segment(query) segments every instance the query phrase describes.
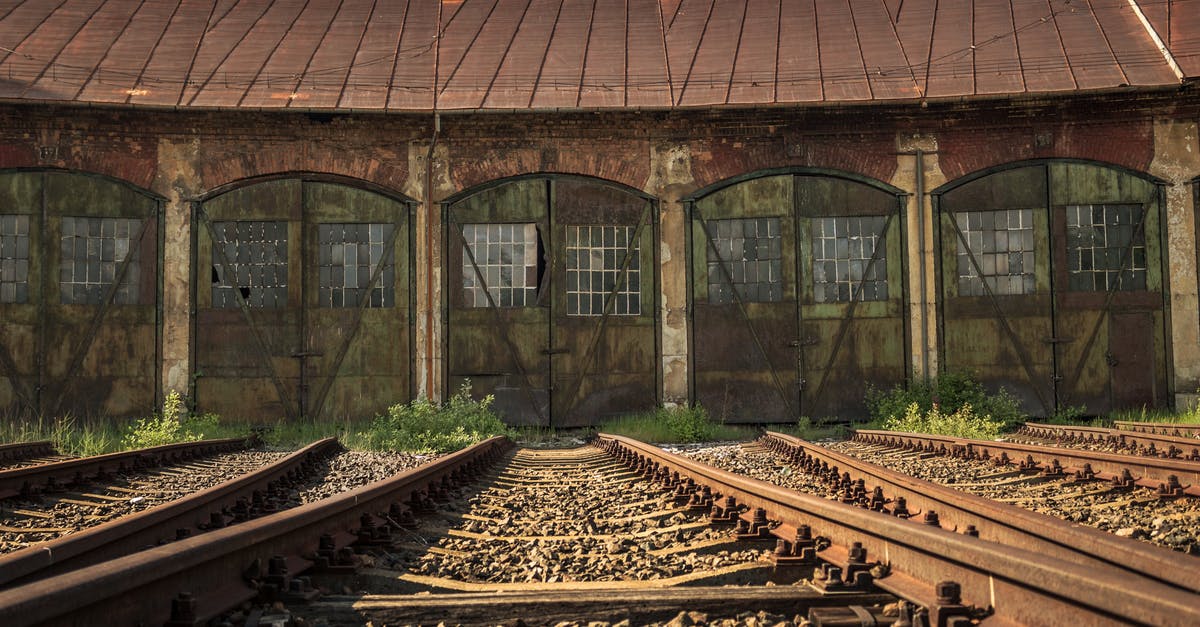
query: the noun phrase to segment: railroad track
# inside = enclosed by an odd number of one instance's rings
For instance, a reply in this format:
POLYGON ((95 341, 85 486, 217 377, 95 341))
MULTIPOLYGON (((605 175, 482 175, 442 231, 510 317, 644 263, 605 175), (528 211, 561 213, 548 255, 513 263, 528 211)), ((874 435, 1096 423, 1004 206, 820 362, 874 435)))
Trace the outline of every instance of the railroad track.
POLYGON ((1115 429, 1140 433, 1155 433, 1180 437, 1200 438, 1200 424, 1155 423, 1151 422, 1125 421, 1114 421, 1115 429))
POLYGON ((1058 446, 1067 446, 1075 448, 1196 461, 1200 461, 1200 439, 1161 433, 1144 433, 1127 430, 1096 427, 1055 425, 1027 422, 1016 432, 1006 438, 1011 441, 1058 446))
POLYGON ((5 444, 0 445, 0 470, 60 461, 70 458, 70 456, 59 454, 50 441, 36 441, 5 444))
POLYGON ((311 583, 326 580, 380 588, 375 595, 320 599, 307 610, 357 621, 404 622, 415 616, 456 616, 467 624, 558 608, 553 618, 627 615, 644 607, 668 616, 680 607, 735 612, 779 599, 829 621, 894 620, 900 611, 917 624, 951 625, 973 620, 999 624, 1200 624, 1200 596, 1186 586, 1103 563, 1079 563, 812 495, 803 494, 708 466, 627 438, 603 435, 591 447, 567 452, 509 452, 511 442, 497 438, 349 492, 0 592, 0 622, 7 624, 73 624, 102 615, 110 624, 199 624, 253 599, 282 603, 303 616, 302 604, 315 601, 311 583), (758 583, 807 577, 807 585, 715 587, 729 582, 758 583))

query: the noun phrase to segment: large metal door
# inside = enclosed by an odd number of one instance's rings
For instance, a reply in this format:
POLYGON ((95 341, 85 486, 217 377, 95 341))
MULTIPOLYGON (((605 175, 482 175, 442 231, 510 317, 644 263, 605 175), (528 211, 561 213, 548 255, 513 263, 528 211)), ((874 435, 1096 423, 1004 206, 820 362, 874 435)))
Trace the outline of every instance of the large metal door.
POLYGON ((448 299, 448 382, 453 391, 469 379, 475 394, 494 394, 497 408, 510 424, 573 426, 593 424, 603 416, 653 408, 657 392, 652 203, 644 197, 594 181, 561 177, 538 177, 514 181, 479 192, 451 204, 447 209, 448 299))
POLYGON ((158 398, 158 210, 158 200, 127 185, 95 176, 57 171, 25 172, 0 174, 0 344, 0 401, 10 412, 53 417, 67 412, 79 416, 102 414, 116 416, 146 415, 155 410, 158 398))
POLYGON ((202 203, 197 215, 197 348, 196 403, 200 410, 255 419, 311 417, 365 418, 381 412, 389 405, 411 400, 411 284, 409 204, 377 193, 341 184, 292 178, 263 182, 228 192, 202 203))
POLYGON ((943 358, 944 368, 973 372, 992 388, 1003 386, 1018 395, 1026 412, 1046 416, 1063 407, 1083 407, 1088 413, 1099 414, 1120 408, 1162 405, 1166 399, 1166 375, 1159 244, 1159 195, 1154 185, 1132 174, 1096 165, 1077 163, 1048 163, 1000 171, 954 187, 939 196, 942 256, 943 358))
POLYGON ((696 200, 692 206, 695 398, 722 420, 738 422, 787 422, 803 416, 844 419, 863 416, 866 386, 888 387, 905 379, 902 271, 903 245, 897 214, 901 203, 895 193, 855 181, 827 176, 790 174, 753 179, 721 189, 696 200))

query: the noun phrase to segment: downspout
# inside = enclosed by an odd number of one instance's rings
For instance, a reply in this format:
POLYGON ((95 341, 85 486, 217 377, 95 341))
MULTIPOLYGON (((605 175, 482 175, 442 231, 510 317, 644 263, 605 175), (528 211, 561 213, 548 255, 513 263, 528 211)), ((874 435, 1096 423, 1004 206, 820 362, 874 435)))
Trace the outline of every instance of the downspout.
POLYGON ((434 352, 434 286, 433 224, 434 208, 433 175, 433 159, 440 131, 440 116, 435 108, 433 122, 433 132, 426 157, 424 182, 426 219, 424 232, 425 242, 426 306, 425 319, 426 373, 425 398, 432 400, 435 365, 434 352))
POLYGON ((921 322, 918 335, 921 348, 921 362, 922 380, 927 383, 930 376, 928 338, 928 315, 926 241, 925 234, 924 209, 924 151, 919 148, 915 150, 915 191, 918 204, 916 214, 918 225, 917 229, 919 258, 919 292, 920 316, 921 322))

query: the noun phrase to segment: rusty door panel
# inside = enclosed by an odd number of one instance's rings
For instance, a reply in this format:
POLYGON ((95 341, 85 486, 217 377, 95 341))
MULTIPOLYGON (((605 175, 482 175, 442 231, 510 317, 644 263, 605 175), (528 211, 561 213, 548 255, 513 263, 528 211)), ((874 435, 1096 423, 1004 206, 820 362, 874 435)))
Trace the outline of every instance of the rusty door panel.
POLYGON ((714 416, 731 423, 787 422, 799 416, 799 317, 796 293, 795 204, 795 185, 791 174, 753 179, 726 187, 695 201, 692 213, 694 375, 695 399, 714 416), (778 218, 780 227, 781 255, 781 299, 775 302, 711 303, 708 292, 710 255, 712 231, 711 221, 736 218, 778 218))
POLYGON ((1155 315, 1153 311, 1116 313, 1111 316, 1108 332, 1110 340, 1106 361, 1110 367, 1109 375, 1111 379, 1109 387, 1113 395, 1113 407, 1130 408, 1155 406, 1160 396, 1156 374, 1161 334, 1156 332, 1155 315))
POLYGON ((550 405, 550 308, 548 279, 541 283, 536 306, 513 308, 468 307, 464 295, 464 273, 474 277, 474 268, 464 261, 462 230, 463 224, 502 223, 534 223, 543 242, 548 238, 550 223, 548 211, 550 198, 549 183, 546 179, 524 179, 482 191, 450 206, 447 223, 447 299, 449 303, 447 341, 448 385, 452 394, 469 379, 474 396, 494 395, 496 408, 511 425, 549 425, 550 405))
POLYGON ((28 295, 27 304, 0 304, 3 320, 0 331, 0 372, 5 378, 0 388, 0 404, 14 411, 51 415, 61 414, 127 416, 146 415, 155 410, 157 395, 157 267, 159 256, 157 241, 158 202, 127 185, 95 176, 57 171, 27 171, 0 174, 0 204, 6 212, 26 214, 30 217, 28 295), (132 218, 143 224, 137 242, 140 270, 136 302, 128 304, 76 305, 62 302, 59 287, 63 257, 61 248, 63 219, 69 217, 132 218))

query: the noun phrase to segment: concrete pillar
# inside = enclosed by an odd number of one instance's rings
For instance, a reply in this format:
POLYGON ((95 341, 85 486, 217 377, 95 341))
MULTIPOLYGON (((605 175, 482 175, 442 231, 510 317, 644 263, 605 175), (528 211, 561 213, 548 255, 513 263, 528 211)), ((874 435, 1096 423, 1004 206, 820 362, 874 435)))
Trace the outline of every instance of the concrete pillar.
POLYGON ((190 391, 191 373, 191 322, 194 305, 192 301, 191 280, 192 236, 191 228, 192 200, 204 190, 194 164, 198 161, 199 140, 181 140, 161 138, 158 145, 158 170, 152 189, 166 198, 161 226, 163 237, 162 352, 160 379, 164 395, 172 391, 187 395, 190 391))
POLYGON ((909 359, 914 380, 936 377, 938 373, 937 313, 938 296, 936 287, 935 256, 937 252, 934 223, 936 217, 933 213, 930 191, 946 182, 946 178, 939 165, 936 138, 930 135, 907 133, 897 135, 897 169, 890 183, 910 194, 905 211, 905 221, 907 252, 907 290, 909 295, 908 314, 909 333, 911 338, 909 359))
POLYGON ((437 201, 452 192, 448 166, 448 153, 446 145, 440 144, 435 147, 432 160, 428 160, 429 143, 412 143, 408 149, 409 177, 402 192, 419 201, 413 226, 415 238, 416 310, 414 352, 414 376, 416 383, 416 396, 441 402, 444 388, 443 373, 443 269, 444 265, 441 206, 437 201), (432 177, 432 196, 427 196, 426 177, 432 177))
POLYGON ((1156 121, 1154 125, 1155 154, 1149 172, 1167 181, 1165 210, 1167 266, 1170 289, 1170 337, 1173 359, 1175 403, 1177 409, 1193 406, 1200 398, 1200 321, 1198 317, 1195 216, 1194 197, 1188 182, 1200 175, 1200 146, 1196 122, 1168 119, 1156 121))
POLYGON ((659 199, 659 222, 661 326, 662 367, 663 375, 661 395, 664 404, 681 404, 689 402, 688 309, 687 257, 686 240, 687 220, 681 199, 697 188, 692 172, 691 153, 688 145, 667 143, 650 146, 651 174, 643 190, 659 199))

